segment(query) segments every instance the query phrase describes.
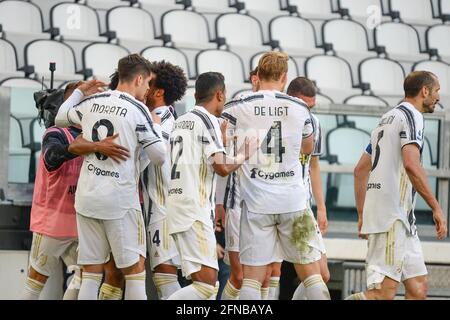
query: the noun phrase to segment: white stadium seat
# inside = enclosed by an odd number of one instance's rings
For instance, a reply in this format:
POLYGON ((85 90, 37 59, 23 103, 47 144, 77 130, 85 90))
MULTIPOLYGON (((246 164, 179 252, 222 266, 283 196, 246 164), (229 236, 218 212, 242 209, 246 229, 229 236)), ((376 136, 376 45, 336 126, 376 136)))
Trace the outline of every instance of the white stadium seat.
POLYGON ((19 77, 24 76, 24 72, 18 71, 16 51, 12 43, 4 39, 0 39, 0 80, 10 77, 19 77))
POLYGON ((213 71, 222 73, 224 75, 227 88, 227 96, 232 98, 233 93, 242 89, 252 87, 248 84, 245 84, 246 78, 242 60, 238 55, 230 51, 218 50, 206 50, 199 53, 196 58, 196 65, 197 75, 201 74, 201 73, 213 71), (220 60, 220 64, 216 63, 220 60))
POLYGON ((344 104, 352 105, 365 106, 387 107, 390 105, 384 100, 380 97, 373 95, 355 95, 349 97, 344 100, 344 104))
POLYGON ((41 90, 44 85, 44 90, 48 87, 44 84, 43 86, 41 82, 40 82, 36 80, 28 78, 18 77, 10 77, 12 78, 7 78, 0 81, 0 86, 15 88, 30 88, 37 89, 41 90))
POLYGON ((341 9, 345 9, 344 8, 349 10, 349 15, 353 18, 357 17, 366 19, 369 14, 368 9, 372 6, 378 6, 380 9, 380 13, 381 11, 381 4, 380 0, 356 0, 358 1, 352 0, 339 0, 339 5, 341 9))
POLYGON ((421 25, 422 24, 430 25, 435 23, 439 20, 433 19, 433 14, 432 5, 430 0, 389 0, 390 7, 390 11, 397 11, 400 13, 400 17, 404 22, 408 23, 421 25))
POLYGON ((87 46, 83 51, 83 64, 85 69, 89 68, 93 70, 93 75, 100 79, 108 81, 111 74, 113 74, 116 70, 118 65, 118 61, 122 58, 130 54, 130 52, 125 48, 118 45, 103 43, 94 43, 87 46))
POLYGON ((315 1, 307 0, 289 0, 289 5, 297 5, 297 10, 301 15, 302 17, 314 19, 327 19, 339 16, 337 15, 339 14, 333 13, 333 9, 330 0, 313 0, 315 1))
POLYGON ((27 183, 29 179, 29 173, 30 157, 31 153, 30 149, 24 148, 23 145, 23 131, 19 120, 12 116, 10 116, 9 146, 9 163, 8 178, 8 182, 15 183, 27 183))
POLYGON ((361 83, 365 82, 370 84, 372 93, 380 96, 393 95, 395 96, 399 95, 403 95, 403 82, 405 77, 405 73, 402 67, 398 62, 384 58, 369 58, 362 62, 359 67, 359 77, 361 83))
POLYGON ((31 2, 35 4, 40 8, 42 15, 44 26, 44 30, 48 29, 51 27, 50 20, 50 14, 51 8, 58 4, 66 2, 71 2, 73 3, 77 1, 73 0, 31 0, 31 2))
POLYGON ((181 4, 176 4, 176 2, 171 0, 170 1, 166 0, 139 0, 139 4, 142 8, 151 13, 156 23, 155 25, 156 29, 156 35, 159 36, 161 35, 161 23, 159 23, 161 20, 163 15, 167 12, 173 10, 180 9, 184 9, 184 6, 181 4))
POLYGON ((281 48, 286 52, 293 56, 297 56, 306 57, 317 54, 322 53, 322 49, 317 48, 317 41, 313 24, 308 20, 295 16, 282 16, 274 19, 270 22, 269 27, 270 39, 278 41, 281 48))
POLYGON ((164 60, 176 65, 180 66, 185 72, 187 77, 189 78, 191 77, 190 70, 195 68, 189 68, 188 60, 185 54, 181 51, 175 48, 167 47, 150 47, 143 50, 141 55, 150 61, 159 61, 164 60))
POLYGON ((450 0, 439 0, 440 15, 441 14, 445 14, 450 15, 450 0))
MULTIPOLYGON (((102 33, 108 30, 106 20, 107 22, 107 13, 110 9, 121 6, 127 7, 128 6, 129 8, 129 3, 128 1, 118 0, 85 0, 86 5, 87 5, 92 8, 97 12, 99 18, 100 28, 100 32, 102 33)), ((131 21, 127 19, 123 19, 126 20, 129 24, 131 21)))
POLYGON ((24 64, 24 59, 23 54, 25 45, 31 41, 37 39, 50 39, 50 33, 43 33, 43 25, 41 12, 38 6, 29 2, 13 0, 0 1, 0 23, 3 29, 3 37, 14 44, 17 53, 18 67, 22 67, 24 64), (21 16, 17 16, 19 12, 21 16))
POLYGON ((306 77, 312 80, 315 80, 318 88, 324 93, 332 97, 335 102, 341 102, 346 97, 350 95, 359 93, 362 91, 354 88, 353 78, 351 68, 348 62, 341 58, 336 56, 322 55, 316 55, 305 61, 305 71, 306 77))
POLYGON ((450 37, 449 39, 450 31, 450 25, 446 24, 442 24, 433 26, 428 29, 426 34, 427 48, 432 49, 438 49, 439 56, 446 62, 450 63, 450 37))
POLYGON ((224 14, 219 16, 216 21, 216 29, 217 37, 225 38, 228 48, 232 51, 237 53, 243 59, 246 72, 249 72, 251 67, 250 62, 251 57, 255 54, 262 51, 268 51, 272 47, 264 45, 262 27, 259 21, 255 18, 249 15, 229 13, 230 14, 224 14))
POLYGON ((337 52, 341 52, 368 53, 369 45, 366 29, 360 23, 346 19, 333 19, 325 22, 322 28, 323 38, 324 43, 333 43, 333 49, 337 52), (345 35, 352 35, 350 36, 343 36, 345 35))
POLYGON ((120 7, 111 8, 107 13, 107 31, 115 31, 121 45, 127 48, 131 52, 139 52, 146 47, 151 46, 155 46, 164 44, 161 40, 155 39, 156 35, 155 28, 155 23, 150 13, 142 9, 133 7, 120 7))
POLYGON ((73 51, 67 44, 52 40, 37 40, 27 44, 25 51, 25 57, 26 65, 33 65, 38 79, 44 77, 47 83, 49 83, 50 77, 49 62, 53 62, 56 63, 56 72, 54 73, 55 87, 66 81, 73 80, 82 80, 83 76, 75 73, 78 71, 76 70, 75 59, 73 51))

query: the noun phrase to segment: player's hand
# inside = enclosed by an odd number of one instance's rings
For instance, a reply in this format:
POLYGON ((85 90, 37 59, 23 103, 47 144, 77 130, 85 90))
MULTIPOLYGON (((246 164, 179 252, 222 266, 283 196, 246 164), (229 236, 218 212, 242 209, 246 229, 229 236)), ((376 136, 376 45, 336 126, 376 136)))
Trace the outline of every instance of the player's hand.
POLYGON ((367 240, 368 239, 368 235, 367 234, 363 234, 361 233, 362 225, 363 222, 362 219, 358 219, 358 236, 359 238, 367 240))
POLYGON ((326 209, 324 208, 322 209, 317 209, 317 220, 319 228, 321 232, 322 236, 325 236, 328 230, 328 223, 326 209))
POLYGON ((444 216, 440 207, 437 207, 439 208, 433 210, 433 219, 435 223, 437 235, 437 239, 439 240, 443 240, 447 235, 447 221, 444 216))
POLYGON ((151 112, 153 122, 159 124, 161 124, 161 120, 160 116, 155 113, 157 112, 152 111, 154 112, 151 112))
POLYGON ((260 147, 260 142, 258 138, 254 137, 246 137, 245 140, 244 144, 239 148, 238 154, 243 154, 245 159, 246 160, 247 160, 253 156, 260 147))
POLYGON ((85 97, 88 96, 101 92, 102 92, 106 89, 103 89, 108 85, 103 82, 95 79, 84 82, 78 88, 83 94, 85 97))
POLYGON ((115 143, 114 141, 119 135, 118 133, 113 135, 95 143, 97 148, 97 152, 98 152, 110 158, 117 163, 120 163, 121 161, 125 161, 130 157, 128 149, 120 145, 115 143))
POLYGON ((223 120, 220 126, 220 129, 222 134, 223 146, 227 146, 228 142, 227 130, 228 126, 228 120, 223 120))
POLYGON ((221 232, 223 228, 223 226, 225 222, 225 210, 224 205, 220 204, 217 204, 215 210, 215 231, 217 232, 221 232))
POLYGON ((225 254, 225 250, 224 249, 220 244, 216 243, 217 257, 219 259, 223 259, 225 254))

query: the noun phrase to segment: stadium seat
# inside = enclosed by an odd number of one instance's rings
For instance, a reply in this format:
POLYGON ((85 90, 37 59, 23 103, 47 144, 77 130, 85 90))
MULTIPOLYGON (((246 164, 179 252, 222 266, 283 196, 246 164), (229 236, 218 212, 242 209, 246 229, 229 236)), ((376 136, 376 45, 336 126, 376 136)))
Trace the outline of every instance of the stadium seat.
POLYGON ((367 21, 368 12, 368 8, 369 10, 370 6, 375 6, 380 7, 380 14, 381 12, 381 4, 380 0, 356 0, 358 1, 350 0, 339 0, 339 8, 342 9, 346 9, 349 11, 349 15, 354 19, 358 18, 362 18, 367 21))
POLYGON ((41 11, 38 6, 29 2, 13 0, 0 1, 0 23, 3 29, 3 37, 13 43, 16 48, 18 67, 22 67, 24 64, 24 59, 23 54, 25 45, 31 41, 37 39, 50 39, 50 33, 44 33, 41 11))
POLYGON ((23 132, 22 127, 18 119, 13 116, 10 116, 9 146, 9 161, 8 178, 8 182, 13 183, 27 183, 29 179, 30 151, 31 150, 23 147, 23 132))
POLYGON ((450 0, 439 0, 439 13, 442 15, 450 15, 450 0))
POLYGON ((279 0, 241 0, 245 5, 245 10, 252 16, 259 20, 262 26, 263 36, 264 42, 268 42, 270 38, 269 35, 269 31, 267 27, 272 19, 278 16, 287 15, 289 14, 288 11, 281 9, 280 2, 279 0))
POLYGON ((269 25, 269 29, 270 39, 279 42, 280 47, 283 51, 288 52, 290 56, 299 57, 309 57, 309 56, 322 53, 322 49, 317 48, 317 42, 313 24, 308 20, 295 16, 281 16, 273 19, 269 25))
MULTIPOLYGON (((289 57, 288 63, 288 67, 287 84, 288 84, 295 78, 299 76, 299 70, 296 61, 291 57, 289 57)), ((251 69, 254 70, 258 65, 260 59, 265 52, 261 52, 252 57, 251 62, 251 69)))
POLYGON ((251 86, 245 83, 246 78, 242 60, 238 55, 232 52, 223 50, 216 50, 213 49, 201 51, 196 58, 196 70, 197 74, 212 71, 223 73, 227 89, 227 97, 232 97, 234 92, 238 91, 246 87, 250 88, 251 86), (220 60, 220 64, 216 63, 220 60))
POLYGON ((405 76, 404 68, 396 61, 385 58, 378 57, 376 58, 370 58, 361 62, 358 70, 360 82, 369 83, 371 90, 374 94, 382 97, 387 96, 402 96, 404 92, 403 89, 403 83, 405 76))
POLYGON ((333 98, 334 102, 342 102, 345 97, 354 94, 361 93, 361 90, 355 88, 351 68, 348 62, 341 58, 336 56, 324 55, 316 55, 307 59, 305 63, 305 73, 306 77, 315 81, 318 88, 324 93, 333 98))
POLYGON ((438 49, 438 53, 442 60, 447 61, 445 62, 450 63, 450 43, 449 39, 450 29, 450 25, 446 24, 441 24, 432 26, 427 30, 426 35, 426 41, 428 49, 438 49))
POLYGON ((18 88, 23 88, 42 89, 42 87, 47 90, 47 87, 45 83, 43 84, 40 82, 34 79, 19 77, 10 77, 12 78, 7 78, 0 81, 0 86, 18 88))
POLYGON ((24 76, 24 72, 17 71, 18 66, 17 65, 17 58, 16 51, 12 43, 4 39, 0 39, 0 81, 6 78, 11 77, 19 77, 24 76))
POLYGON ((175 48, 167 47, 151 47, 144 49, 141 53, 141 55, 150 61, 156 61, 165 60, 173 64, 180 66, 185 72, 187 77, 189 78, 193 76, 190 71, 194 68, 189 68, 188 60, 185 54, 181 51, 175 48))
POLYGON ((387 107, 389 107, 389 106, 388 102, 387 102, 380 97, 373 95, 356 95, 348 97, 344 100, 344 104, 352 105, 365 106, 387 107))
POLYGON ((25 46, 25 61, 26 65, 31 65, 33 66, 38 79, 45 78, 47 85, 50 79, 49 62, 53 62, 56 63, 56 72, 54 73, 55 87, 59 86, 61 83, 72 80, 82 80, 83 76, 79 74, 76 74, 76 70, 75 59, 73 51, 67 44, 58 41, 50 40, 35 40, 25 46))
MULTIPOLYGON (((337 163, 345 165, 356 165, 362 153, 365 149, 370 139, 369 133, 360 129, 343 127, 339 127, 330 131, 326 136, 326 145, 328 155, 336 156, 337 163), (346 143, 351 140, 353 143, 346 143)), ((327 202, 331 200, 331 207, 340 208, 352 208, 355 206, 354 201, 354 191, 353 174, 331 174, 328 179, 327 202)))
POLYGON ((190 111, 195 105, 195 88, 191 86, 186 89, 186 92, 184 96, 180 101, 176 102, 174 106, 176 110, 178 116, 180 116, 185 113, 190 111))
POLYGON ((165 0, 140 0, 139 5, 145 10, 151 13, 154 19, 155 23, 155 27, 156 35, 159 36, 161 35, 161 23, 159 23, 161 20, 163 15, 167 12, 173 10, 180 9, 184 9, 184 6, 181 4, 177 4, 175 0, 171 1, 165 0))
POLYGON ((378 28, 374 29, 375 46, 384 46, 389 57, 400 62, 406 70, 410 70, 414 62, 425 59, 429 56, 420 52, 421 50, 419 39, 419 35, 416 29, 415 29, 410 25, 399 22, 383 22, 378 28))
POLYGON ((74 49, 77 67, 81 65, 83 48, 94 42, 107 42, 109 38, 100 35, 100 25, 98 15, 94 9, 86 5, 78 3, 62 3, 52 7, 50 16, 51 26, 55 28, 59 28, 60 34, 60 38, 74 49))
POLYGON ((267 51, 272 47, 264 45, 262 27, 259 21, 255 18, 249 15, 229 13, 227 14, 223 14, 218 17, 216 21, 216 27, 217 37, 224 37, 229 49, 239 55, 244 62, 246 72, 250 72, 250 61, 252 56, 258 52, 267 51))
POLYGON ((75 0, 33 0, 29 1, 37 5, 40 9, 41 10, 44 27, 44 30, 51 28, 50 17, 51 8, 58 4, 66 2, 73 2, 71 3, 78 2, 75 0))
POLYGON ((316 106, 320 108, 320 107, 327 106, 335 103, 334 102, 330 97, 329 97, 321 93, 317 93, 316 96, 316 106))
POLYGON ((308 0, 288 0, 289 5, 293 5, 297 6, 297 10, 301 16, 310 19, 321 19, 326 20, 331 18, 338 17, 338 14, 332 11, 335 11, 330 0, 316 0, 312 1, 308 0))
POLYGON ((142 9, 134 7, 126 7, 122 6, 113 8, 108 11, 106 20, 107 22, 107 30, 115 32, 120 44, 125 47, 131 52, 141 52, 145 47, 163 45, 163 41, 155 38, 156 37, 155 30, 155 23, 150 13, 142 9))
POLYGON ((192 7, 193 7, 195 11, 203 13, 217 13, 236 12, 236 8, 231 8, 230 5, 229 0, 191 0, 192 7))
POLYGON ((400 17, 403 22, 415 25, 431 25, 440 21, 433 18, 433 13, 432 4, 430 0, 389 0, 389 12, 397 11, 400 15, 400 17))
POLYGON ((83 63, 84 69, 92 69, 94 76, 97 76, 97 78, 104 81, 109 82, 109 78, 112 73, 114 73, 117 68, 118 62, 120 59, 130 54, 130 52, 125 48, 118 45, 111 44, 105 43, 94 43, 90 45, 83 49, 83 63))
MULTIPOLYGON (((99 20, 100 26, 100 32, 103 33, 107 31, 107 14, 110 9, 118 7, 125 7, 130 6, 130 2, 127 0, 126 1, 122 0, 85 0, 87 5, 92 8, 97 12, 99 20)), ((123 21, 127 21, 127 24, 133 22, 124 16, 123 21)), ((138 6, 138 2, 134 5, 138 6)))

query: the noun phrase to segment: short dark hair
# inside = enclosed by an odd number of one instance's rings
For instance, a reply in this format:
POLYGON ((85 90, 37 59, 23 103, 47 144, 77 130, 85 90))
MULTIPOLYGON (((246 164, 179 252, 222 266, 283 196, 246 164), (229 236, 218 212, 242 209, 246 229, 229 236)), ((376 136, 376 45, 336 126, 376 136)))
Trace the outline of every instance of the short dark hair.
POLYGON ((136 76, 141 75, 147 77, 151 74, 152 70, 152 66, 150 62, 139 54, 131 54, 127 56, 120 59, 118 65, 118 73, 120 82, 129 82, 133 80, 136 76))
POLYGON ((308 97, 312 97, 316 96, 317 92, 316 86, 315 86, 314 82, 307 78, 303 77, 298 77, 294 79, 293 79, 289 85, 287 90, 287 94, 291 96, 297 96, 302 95, 308 97))
POLYGON ((224 77, 221 73, 215 72, 207 72, 199 75, 196 81, 195 86, 195 92, 196 104, 198 104, 211 101, 213 98, 217 90, 225 91, 225 81, 224 77))
POLYGON ((172 105, 176 101, 180 100, 184 95, 186 91, 187 85, 187 79, 183 70, 183 69, 163 60, 158 62, 154 62, 152 66, 153 72, 156 76, 151 82, 156 88, 160 89, 164 89, 164 99, 167 105, 172 105))
POLYGON ((258 71, 258 67, 259 66, 255 67, 255 69, 250 71, 249 75, 249 79, 250 83, 252 81, 252 77, 257 75, 258 71))
POLYGON ((412 98, 417 96, 424 86, 428 87, 430 90, 435 86, 437 77, 432 73, 428 71, 413 71, 406 77, 404 83, 404 87, 405 97, 412 98))
POLYGON ((115 71, 114 73, 110 75, 110 78, 109 89, 114 90, 116 90, 119 83, 119 75, 118 71, 115 71))

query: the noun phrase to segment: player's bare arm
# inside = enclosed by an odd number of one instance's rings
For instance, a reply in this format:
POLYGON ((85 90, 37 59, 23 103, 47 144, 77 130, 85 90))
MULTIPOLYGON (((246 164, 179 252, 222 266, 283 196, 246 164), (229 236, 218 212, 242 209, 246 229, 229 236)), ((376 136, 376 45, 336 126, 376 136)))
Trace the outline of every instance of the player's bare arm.
POLYGON ((328 224, 326 207, 323 193, 321 175, 320 176, 319 156, 312 156, 310 162, 310 172, 312 191, 315 200, 317 205, 317 221, 322 235, 326 234, 328 230, 328 224))
POLYGON ((86 155, 97 152, 111 158, 114 162, 120 163, 121 161, 125 161, 130 157, 128 149, 114 142, 119 134, 116 134, 97 142, 92 142, 85 139, 80 134, 69 146, 68 151, 74 154, 81 155, 86 155))
POLYGON ((360 238, 367 239, 367 235, 364 235, 360 233, 362 227, 363 217, 364 198, 365 199, 367 185, 371 168, 371 157, 366 153, 364 152, 354 170, 354 180, 355 200, 358 216, 358 233, 360 238))
POLYGON ((307 155, 312 153, 314 149, 314 134, 312 134, 307 137, 302 139, 301 154, 303 154, 307 155))
POLYGON ((407 144, 402 149, 403 164, 406 172, 413 186, 422 197, 432 210, 434 220, 436 225, 437 237, 440 240, 444 239, 447 235, 447 222, 442 212, 442 210, 429 185, 425 171, 420 162, 420 150, 416 144, 407 144))

